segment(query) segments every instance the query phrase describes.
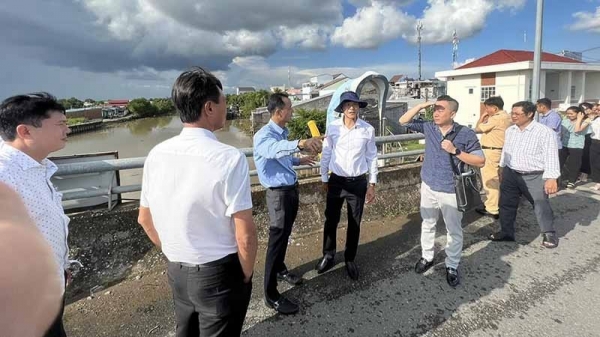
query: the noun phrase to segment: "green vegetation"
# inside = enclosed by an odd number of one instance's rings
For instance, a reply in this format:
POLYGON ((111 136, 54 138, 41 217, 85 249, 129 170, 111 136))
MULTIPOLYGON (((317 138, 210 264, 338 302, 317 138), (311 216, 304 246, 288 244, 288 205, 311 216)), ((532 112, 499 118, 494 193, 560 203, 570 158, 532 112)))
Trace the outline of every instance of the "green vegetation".
POLYGON ((289 139, 303 139, 310 138, 311 136, 309 129, 307 125, 308 121, 313 120, 315 121, 318 128, 322 135, 325 133, 326 123, 326 111, 322 110, 312 110, 298 109, 294 111, 294 118, 289 122, 288 122, 287 126, 290 131, 289 139))
POLYGON ((128 110, 134 114, 140 117, 149 117, 174 113, 175 109, 172 100, 168 98, 158 98, 150 100, 143 98, 137 98, 130 101, 128 105, 128 110))
POLYGON ((226 94, 226 101, 228 106, 232 106, 236 109, 240 111, 240 118, 249 118, 252 111, 260 107, 266 106, 268 102, 268 98, 271 93, 265 90, 260 90, 255 92, 244 93, 240 95, 232 94, 226 94))
POLYGON ((74 118, 68 118, 67 121, 68 126, 70 126, 83 123, 87 120, 86 119, 85 117, 76 117, 74 118))
POLYGON ((407 141, 402 143, 402 147, 404 151, 420 150, 425 148, 425 146, 424 144, 420 144, 419 141, 407 141))

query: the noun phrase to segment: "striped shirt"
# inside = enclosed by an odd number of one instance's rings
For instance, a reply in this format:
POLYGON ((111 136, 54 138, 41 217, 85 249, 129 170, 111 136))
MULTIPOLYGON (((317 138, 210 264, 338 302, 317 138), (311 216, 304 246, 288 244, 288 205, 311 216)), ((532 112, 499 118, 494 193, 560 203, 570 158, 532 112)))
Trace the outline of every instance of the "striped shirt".
POLYGON ((499 167, 508 167, 516 171, 524 172, 543 171, 543 179, 557 179, 560 175, 560 169, 557 144, 553 130, 533 120, 523 131, 516 125, 509 127, 506 132, 505 139, 505 144, 502 152, 499 167))

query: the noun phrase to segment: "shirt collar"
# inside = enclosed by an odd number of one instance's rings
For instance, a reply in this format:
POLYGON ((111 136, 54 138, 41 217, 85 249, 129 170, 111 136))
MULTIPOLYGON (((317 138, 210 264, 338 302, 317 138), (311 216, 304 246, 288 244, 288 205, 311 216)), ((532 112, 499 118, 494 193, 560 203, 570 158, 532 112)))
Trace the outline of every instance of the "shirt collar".
POLYGON ((276 132, 281 135, 287 135, 285 134, 289 131, 288 130, 287 128, 282 128, 278 125, 271 119, 270 118, 268 125, 276 132))
POLYGON ((18 164, 21 168, 24 171, 35 168, 44 168, 46 172, 46 177, 49 178, 57 171, 57 166, 53 162, 46 158, 40 163, 35 160, 31 157, 25 153, 3 142, 4 143, 0 143, 0 152, 6 154, 10 160, 18 164))
POLYGON ((533 121, 522 131, 529 131, 533 129, 538 122, 534 121, 536 120, 531 120, 533 121))
POLYGON ((180 135, 194 138, 200 138, 204 137, 212 139, 217 140, 217 139, 214 133, 208 130, 203 128, 193 127, 184 127, 181 132, 180 135))

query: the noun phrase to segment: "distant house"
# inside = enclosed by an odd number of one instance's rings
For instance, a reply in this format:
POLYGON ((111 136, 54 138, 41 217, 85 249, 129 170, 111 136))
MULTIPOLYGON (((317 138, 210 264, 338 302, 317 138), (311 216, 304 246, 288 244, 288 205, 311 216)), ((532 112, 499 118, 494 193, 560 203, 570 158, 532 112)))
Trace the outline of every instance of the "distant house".
POLYGON ((336 74, 336 75, 333 80, 330 81, 324 84, 320 87, 318 89, 318 96, 324 96, 333 93, 342 85, 350 79, 346 76, 342 74, 336 74))
MULTIPOLYGON (((460 108, 455 121, 465 125, 475 126, 484 100, 492 96, 502 96, 505 103, 505 109, 509 111, 513 103, 524 100, 530 100, 532 96, 533 52, 516 50, 499 50, 493 53, 451 70, 436 72, 435 77, 447 80, 447 93, 459 101, 460 108)), ((562 101, 569 105, 584 101, 598 100, 600 96, 600 65, 587 64, 572 58, 557 55, 543 52, 540 77, 540 97, 550 98, 553 102, 553 107, 558 107, 562 101)))
POLYGON ((129 104, 129 100, 123 99, 116 99, 114 100, 108 100, 105 106, 110 107, 116 107, 123 108, 127 108, 128 104, 129 104))
POLYGON ((402 80, 405 76, 406 75, 394 75, 389 81, 389 82, 392 87, 394 86, 402 80))
POLYGON ((254 87, 237 87, 236 90, 236 94, 239 95, 245 93, 251 92, 255 92, 256 91, 254 87))

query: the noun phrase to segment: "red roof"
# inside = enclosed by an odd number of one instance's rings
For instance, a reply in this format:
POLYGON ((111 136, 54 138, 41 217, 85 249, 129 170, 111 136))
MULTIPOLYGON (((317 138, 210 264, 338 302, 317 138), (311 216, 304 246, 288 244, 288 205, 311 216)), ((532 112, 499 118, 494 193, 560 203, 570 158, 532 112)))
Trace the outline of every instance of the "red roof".
MULTIPOLYGON (((464 69, 511 63, 526 61, 533 61, 534 53, 530 51, 510 50, 499 50, 493 53, 466 64, 455 69, 464 69)), ((569 58, 549 53, 543 52, 542 55, 542 62, 578 63, 581 64, 582 62, 569 58)))

